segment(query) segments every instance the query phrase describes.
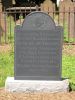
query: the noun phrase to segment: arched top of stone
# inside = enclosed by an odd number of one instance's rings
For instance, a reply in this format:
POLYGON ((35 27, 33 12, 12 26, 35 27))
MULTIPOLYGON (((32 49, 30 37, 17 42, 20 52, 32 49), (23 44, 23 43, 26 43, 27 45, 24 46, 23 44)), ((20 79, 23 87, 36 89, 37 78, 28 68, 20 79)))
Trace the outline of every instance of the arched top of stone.
POLYGON ((27 15, 23 22, 22 27, 23 29, 28 30, 51 30, 55 29, 55 23, 51 17, 46 13, 40 11, 36 11, 34 12, 33 12, 27 15))

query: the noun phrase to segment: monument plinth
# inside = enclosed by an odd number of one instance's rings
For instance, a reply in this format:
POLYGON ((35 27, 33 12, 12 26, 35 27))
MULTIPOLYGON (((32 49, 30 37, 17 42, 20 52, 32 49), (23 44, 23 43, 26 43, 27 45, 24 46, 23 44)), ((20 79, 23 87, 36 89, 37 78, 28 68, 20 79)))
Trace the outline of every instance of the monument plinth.
MULTIPOLYGON (((14 75, 14 79, 10 78, 8 78, 6 82, 6 88, 12 86, 17 86, 22 86, 22 90, 24 88, 26 92, 26 86, 28 90, 29 89, 31 89, 33 85, 34 87, 35 88, 31 90, 36 90, 36 88, 37 86, 39 90, 47 89, 48 90, 53 90, 51 89, 58 91, 56 90, 61 90, 61 92, 64 88, 64 80, 63 82, 61 77, 62 67, 62 48, 63 28, 59 26, 56 26, 54 22, 51 17, 47 14, 43 12, 34 12, 27 15, 27 16, 24 21, 22 25, 23 26, 16 26, 15 31, 15 54, 14 75), (7 83, 11 83, 13 85, 11 86, 7 85, 7 83), (57 87, 59 87, 59 89, 55 88, 57 87), (54 88, 52 88, 53 86, 54 88), (42 86, 44 87, 41 87, 42 86)), ((67 83, 65 89, 66 90, 68 86, 68 84, 67 83)), ((17 88, 21 89, 20 87, 17 88)), ((11 90, 10 88, 9 90, 11 90)))

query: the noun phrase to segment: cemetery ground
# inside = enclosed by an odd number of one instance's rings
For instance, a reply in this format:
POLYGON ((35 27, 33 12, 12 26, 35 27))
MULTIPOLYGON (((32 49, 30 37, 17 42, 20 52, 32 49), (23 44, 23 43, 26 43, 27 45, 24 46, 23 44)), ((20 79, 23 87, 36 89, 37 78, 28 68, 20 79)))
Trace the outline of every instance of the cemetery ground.
POLYGON ((14 93, 4 92, 4 89, 0 89, 0 100, 75 100, 75 92, 71 91, 73 92, 67 93, 14 93))
MULTIPOLYGON (((14 74, 14 44, 12 43, 13 44, 8 45, 10 44, 2 45, 0 47, 0 87, 3 87, 4 86, 5 80, 7 77, 8 76, 13 76, 14 74)), ((63 45, 63 50, 62 55, 63 53, 62 58, 62 77, 64 77, 69 78, 70 82, 70 86, 72 90, 75 90, 75 45, 63 45)))
MULTIPOLYGON (((40 93, 37 94, 31 93, 32 94, 28 93, 30 94, 20 93, 21 94, 17 93, 9 93, 4 91, 5 81, 8 76, 14 76, 14 44, 12 43, 13 44, 0 45, 0 100, 75 100, 75 45, 64 45, 63 48, 62 64, 62 77, 64 77, 69 78, 70 84, 70 88, 71 92, 69 93, 53 93, 55 94, 49 93, 51 94, 47 93, 42 93, 44 94, 40 93)), ((9 33, 8 36, 10 39, 10 35, 12 35, 11 38, 11 42, 13 39, 13 35, 14 34, 10 34, 10 27, 9 29, 10 25, 12 27, 13 25, 14 27, 14 23, 10 22, 12 23, 12 26, 10 24, 9 22, 8 25, 9 23, 8 27, 8 30, 9 28, 8 33, 9 33)), ((11 29, 12 33, 14 33, 13 30, 14 32, 14 28, 11 29)), ((65 33, 67 33, 66 31, 68 30, 65 30, 65 33)), ((4 42, 4 39, 1 40, 4 42)))
POLYGON ((5 92, 4 89, 5 80, 7 77, 8 76, 13 76, 14 74, 13 70, 14 72, 14 44, 7 44, 5 45, 1 45, 0 48, 0 100, 20 100, 18 99, 23 100, 75 100, 75 90, 74 92, 75 88, 75 45, 64 45, 63 48, 62 64, 62 76, 65 77, 69 78, 70 82, 70 89, 73 90, 68 93, 53 93, 55 94, 49 93, 36 93, 38 94, 32 93, 27 93, 29 94, 21 93, 13 93, 5 92))

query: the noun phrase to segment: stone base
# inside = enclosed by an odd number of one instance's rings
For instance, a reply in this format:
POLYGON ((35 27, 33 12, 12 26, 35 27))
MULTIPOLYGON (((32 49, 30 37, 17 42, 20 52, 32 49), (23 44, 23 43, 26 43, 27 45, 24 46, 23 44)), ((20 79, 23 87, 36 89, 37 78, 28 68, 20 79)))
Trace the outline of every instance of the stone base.
POLYGON ((11 92, 28 92, 26 93, 31 92, 31 93, 34 92, 54 92, 52 93, 57 92, 68 92, 69 88, 69 80, 67 79, 65 79, 61 81, 53 81, 49 80, 51 81, 47 80, 49 81, 45 80, 47 81, 43 80, 42 81, 40 80, 14 80, 14 77, 9 77, 6 79, 5 86, 5 90, 11 92))

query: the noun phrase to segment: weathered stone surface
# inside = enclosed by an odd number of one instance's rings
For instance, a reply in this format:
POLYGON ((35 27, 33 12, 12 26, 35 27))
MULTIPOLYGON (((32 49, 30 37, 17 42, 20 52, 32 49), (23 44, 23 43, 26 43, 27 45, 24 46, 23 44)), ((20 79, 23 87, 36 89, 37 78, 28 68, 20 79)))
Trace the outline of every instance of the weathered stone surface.
POLYGON ((45 11, 46 12, 52 17, 53 17, 53 11, 55 11, 55 5, 56 4, 52 3, 53 2, 49 0, 45 0, 43 4, 41 4, 41 11, 45 11))
POLYGON ((18 80, 16 79, 22 80, 20 79, 29 80, 61 80, 61 70, 62 62, 61 64, 62 58, 62 37, 63 31, 62 27, 56 26, 54 22, 51 17, 47 14, 43 12, 34 12, 30 14, 29 14, 24 21, 22 25, 23 26, 16 26, 15 31, 15 79, 18 80))
POLYGON ((69 80, 67 79, 65 79, 61 81, 51 81, 43 80, 45 81, 41 80, 43 81, 37 80, 39 81, 35 80, 34 81, 30 80, 14 80, 14 77, 8 77, 6 80, 5 86, 5 90, 11 92, 32 92, 30 93, 35 92, 54 92, 52 93, 57 92, 68 92, 69 88, 69 80))

